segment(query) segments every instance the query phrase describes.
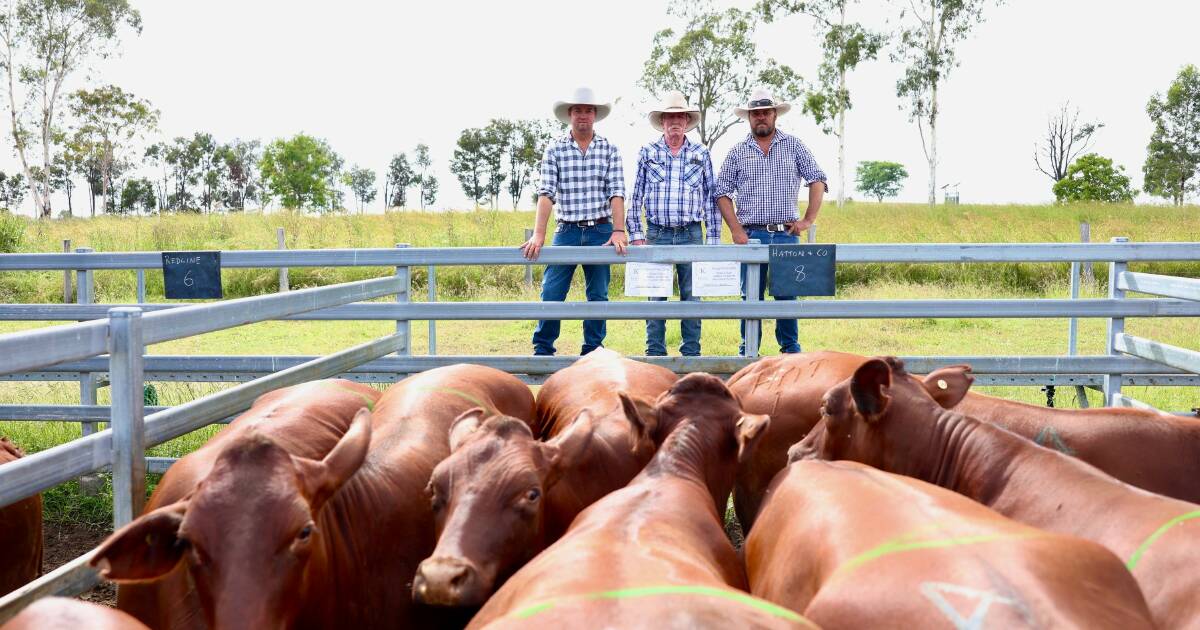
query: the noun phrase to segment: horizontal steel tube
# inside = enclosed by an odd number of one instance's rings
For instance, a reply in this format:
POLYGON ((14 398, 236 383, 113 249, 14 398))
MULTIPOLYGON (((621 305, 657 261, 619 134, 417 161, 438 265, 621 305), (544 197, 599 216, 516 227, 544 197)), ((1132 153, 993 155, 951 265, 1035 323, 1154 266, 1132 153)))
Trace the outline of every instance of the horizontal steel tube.
MULTIPOLYGON (((107 352, 108 326, 107 319, 83 322, 0 335, 0 372, 7 373, 31 370, 66 361, 90 357, 107 352)), ((106 318, 107 311, 97 317, 106 318)))
POLYGON ((1200 279, 1132 272, 1124 272, 1118 275, 1118 288, 1131 291, 1187 300, 1200 300, 1200 279))
MULTIPOLYGON (((1050 262, 1169 261, 1200 259, 1199 244, 1185 242, 1155 243, 1012 243, 837 244, 838 263, 1050 262)), ((278 250, 221 251, 221 264, 228 268, 321 267, 341 266, 512 265, 528 264, 516 246, 508 247, 453 248, 278 250)), ((617 255, 612 249, 591 247, 546 247, 535 264, 720 261, 766 262, 768 246, 736 245, 719 245, 630 248, 628 256, 617 255)), ((149 269, 161 269, 161 252, 128 252, 124 253, 57 253, 0 255, 0 270, 149 269)))
POLYGON ((1153 411, 1157 411, 1157 409, 1151 405, 1130 397, 1118 393, 1113 396, 1112 406, 1117 407, 1124 407, 1140 409, 1153 411))
POLYGON ((1127 334, 1122 333, 1117 335, 1114 340, 1114 348, 1118 351, 1178 369, 1193 373, 1200 373, 1200 352, 1171 345, 1127 334))
MULTIPOLYGON (((689 318, 722 319, 764 318, 837 319, 973 318, 1020 318, 1195 317, 1200 316, 1200 302, 1172 299, 1099 299, 928 300, 817 300, 748 302, 736 301, 678 302, 619 301, 609 302, 497 302, 377 303, 348 304, 291 316, 271 316, 270 319, 311 320, 506 320, 561 319, 674 319, 689 318)), ((0 305, 0 319, 42 321, 102 317, 112 305, 0 305)), ((188 314, 188 325, 201 332, 230 327, 262 319, 264 314, 247 315, 244 311, 228 312, 227 319, 217 320, 213 312, 197 310, 188 314)), ((144 305, 156 312, 146 315, 147 323, 183 307, 172 305, 144 305)), ((172 332, 163 340, 164 332, 158 325, 154 342, 190 335, 198 332, 172 332)), ((204 306, 215 307, 234 302, 204 306)), ((298 293, 280 294, 285 297, 298 293)))
MULTIPOLYGON (((372 341, 190 402, 147 416, 145 420, 146 447, 157 445, 206 425, 218 418, 223 418, 247 409, 259 395, 281 387, 337 375, 357 365, 394 352, 399 340, 394 335, 372 341)), ((35 453, 0 467, 0 508, 80 475, 112 465, 112 429, 106 430, 35 453)))
POLYGON ((87 565, 96 549, 94 549, 27 584, 16 589, 0 598, 0 625, 4 624, 26 607, 41 598, 51 596, 71 597, 85 592, 100 582, 99 572, 87 565))

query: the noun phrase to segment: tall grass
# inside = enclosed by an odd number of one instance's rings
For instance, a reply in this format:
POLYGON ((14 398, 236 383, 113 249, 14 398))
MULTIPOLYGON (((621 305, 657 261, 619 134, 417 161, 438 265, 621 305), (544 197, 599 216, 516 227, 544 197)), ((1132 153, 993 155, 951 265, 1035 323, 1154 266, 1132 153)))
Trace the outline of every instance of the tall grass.
MULTIPOLYGON (((63 239, 103 252, 225 249, 275 249, 275 228, 284 228, 289 249, 392 247, 401 242, 417 247, 518 246, 533 220, 533 212, 481 211, 440 213, 406 211, 377 215, 308 215, 294 212, 126 217, 40 221, 7 217, 1 245, 22 252, 60 252, 63 239)), ((839 243, 926 242, 1078 242, 1080 221, 1090 221, 1093 242, 1107 242, 1111 236, 1127 236, 1136 241, 1200 241, 1200 206, 1179 208, 1126 205, 1026 206, 936 206, 858 202, 821 210, 818 240, 839 243)), ((879 281, 985 286, 1035 294, 1061 281, 1068 265, 1001 263, 993 264, 863 264, 839 266, 839 287, 879 281)), ((481 294, 520 292, 525 271, 519 266, 440 267, 437 280, 440 299, 478 299, 481 294)), ((46 272, 17 272, 0 274, 0 302, 50 303, 61 301, 61 274, 46 272)), ((310 287, 382 276, 390 271, 384 268, 291 268, 289 276, 292 287, 310 287)), ((277 273, 271 269, 228 269, 223 271, 226 296, 237 297, 267 293, 277 289, 277 273)), ((104 302, 129 301, 135 293, 135 275, 126 271, 96 272, 97 298, 104 302)), ((1200 276, 1200 263, 1153 263, 1133 266, 1138 271, 1200 276)), ((148 296, 162 295, 161 271, 147 272, 148 296)), ((427 281, 424 267, 413 272, 414 289, 424 290, 427 281)), ((614 291, 622 290, 622 273, 614 269, 614 291)), ((543 268, 534 266, 535 278, 543 268)))

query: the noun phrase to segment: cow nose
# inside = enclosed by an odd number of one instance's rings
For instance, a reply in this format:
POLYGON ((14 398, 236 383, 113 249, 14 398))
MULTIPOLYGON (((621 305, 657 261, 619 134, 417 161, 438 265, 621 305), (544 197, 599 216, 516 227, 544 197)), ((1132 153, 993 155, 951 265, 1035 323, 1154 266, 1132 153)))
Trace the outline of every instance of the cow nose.
POLYGON ((472 606, 481 605, 486 598, 482 585, 478 569, 469 561, 454 557, 432 557, 423 561, 418 567, 413 584, 413 598, 420 603, 441 606, 472 606))

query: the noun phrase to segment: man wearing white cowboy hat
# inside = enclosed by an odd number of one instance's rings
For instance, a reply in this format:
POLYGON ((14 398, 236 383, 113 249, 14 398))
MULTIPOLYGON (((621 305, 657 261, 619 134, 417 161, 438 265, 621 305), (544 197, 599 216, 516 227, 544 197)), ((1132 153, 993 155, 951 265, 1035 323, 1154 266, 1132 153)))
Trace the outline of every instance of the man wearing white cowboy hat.
MULTIPOLYGON (((553 109, 557 120, 570 125, 570 132, 547 147, 542 161, 534 235, 520 247, 528 260, 536 260, 545 241, 547 220, 557 204, 556 227, 552 244, 560 246, 592 246, 611 245, 624 256, 628 242, 624 227, 624 182, 621 158, 616 146, 594 132, 593 124, 610 114, 611 106, 598 100, 590 88, 578 88, 569 99, 556 102, 553 109)), ((570 265, 548 265, 543 276, 541 301, 565 301, 576 266, 570 265)), ((608 301, 610 265, 583 265, 587 301, 608 301)), ((560 328, 559 320, 543 320, 538 323, 532 338, 534 355, 553 355, 560 328)), ((584 337, 581 355, 601 347, 606 335, 606 322, 602 320, 585 320, 583 324, 584 337)))
MULTIPOLYGON (((700 144, 691 142, 685 135, 699 124, 699 109, 688 106, 685 96, 678 90, 665 94, 660 106, 649 113, 650 125, 664 135, 641 149, 626 224, 632 245, 698 245, 704 243, 701 224, 706 228, 708 244, 720 244, 721 218, 712 195, 715 183, 711 158, 708 150, 700 144), (644 206, 648 231, 643 232, 641 218, 644 206)), ((685 356, 700 356, 701 319, 681 320, 682 343, 679 351, 685 356)), ((666 356, 664 320, 646 320, 646 355, 651 356, 666 356)), ((692 293, 691 264, 676 264, 681 300, 699 301, 692 293)), ((649 298, 653 301, 663 301, 667 298, 649 298)))
MULTIPOLYGON (((746 244, 750 238, 765 244, 793 244, 799 242, 798 236, 814 224, 827 188, 827 178, 805 145, 797 138, 775 128, 776 119, 791 110, 791 104, 779 101, 765 88, 754 89, 747 106, 734 108, 736 115, 749 122, 751 132, 744 141, 731 148, 721 169, 714 195, 721 213, 729 226, 735 244, 746 244), (802 220, 798 215, 797 204, 801 182, 808 187, 808 207, 802 220), (738 202, 735 213, 733 198, 738 202)), ((778 319, 776 326, 776 337, 782 353, 801 352, 796 319, 778 319)), ((759 300, 763 299, 768 282, 766 265, 761 265, 759 300)), ((741 324, 742 342, 739 354, 746 355, 744 319, 741 324)), ((742 283, 744 300, 748 265, 742 265, 742 283)), ((774 296, 775 300, 792 300, 796 298, 774 296)))

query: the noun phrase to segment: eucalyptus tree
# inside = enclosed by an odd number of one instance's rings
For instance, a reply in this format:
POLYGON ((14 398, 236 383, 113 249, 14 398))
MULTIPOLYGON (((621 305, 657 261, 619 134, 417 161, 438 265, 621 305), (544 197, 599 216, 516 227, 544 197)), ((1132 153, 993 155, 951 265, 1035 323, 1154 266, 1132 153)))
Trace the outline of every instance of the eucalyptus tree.
POLYGON ((109 195, 113 188, 112 184, 114 165, 130 147, 130 143, 157 129, 159 114, 146 100, 139 98, 117 86, 111 85, 89 90, 79 90, 71 94, 68 100, 69 110, 76 120, 75 138, 80 142, 95 147, 100 173, 102 205, 107 209, 109 195))

